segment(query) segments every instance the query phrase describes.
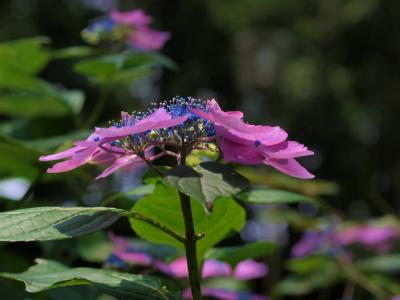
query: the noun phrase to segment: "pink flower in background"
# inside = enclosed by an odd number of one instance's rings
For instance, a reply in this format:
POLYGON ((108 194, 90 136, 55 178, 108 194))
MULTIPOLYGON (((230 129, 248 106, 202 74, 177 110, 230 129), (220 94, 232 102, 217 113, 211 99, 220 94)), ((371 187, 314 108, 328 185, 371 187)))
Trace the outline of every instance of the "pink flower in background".
MULTIPOLYGON (((254 294, 249 292, 243 292, 220 288, 202 288, 202 295, 207 297, 211 297, 222 300, 268 300, 269 298, 263 295, 254 294)), ((190 299, 192 298, 192 294, 190 289, 186 289, 183 293, 184 298, 186 299, 190 299)))
POLYGON ((137 49, 157 51, 161 49, 165 45, 166 41, 170 39, 170 33, 156 30, 149 27, 152 22, 152 17, 148 16, 143 10, 137 9, 136 10, 126 11, 125 12, 119 11, 113 11, 110 13, 110 17, 116 24, 124 27, 128 30, 128 34, 127 39, 130 44, 137 49))
POLYGON ((368 249, 379 253, 390 251, 395 242, 400 240, 400 229, 392 225, 380 226, 372 224, 356 224, 328 231, 312 231, 306 232, 296 244, 292 247, 291 254, 296 257, 300 257, 308 255, 312 253, 330 249, 338 248, 344 246, 350 246, 359 244, 368 249))
POLYGON ((124 12, 115 10, 110 13, 110 18, 116 23, 121 25, 125 25, 137 27, 143 27, 148 25, 152 23, 152 17, 146 14, 143 10, 139 9, 135 9, 135 10, 126 11, 124 12))
POLYGON ((161 49, 164 45, 170 38, 170 32, 164 32, 147 28, 141 28, 136 31, 132 32, 129 37, 129 42, 136 48, 144 50, 152 50, 156 51, 161 49))
POLYGON ((400 230, 395 227, 390 225, 386 226, 376 226, 369 224, 362 224, 360 225, 355 225, 344 228, 340 230, 335 234, 335 238, 337 242, 343 245, 348 245, 358 243, 372 250, 379 252, 386 252, 390 250, 392 246, 393 241, 400 239, 400 230))
POLYGON ((250 280, 264 277, 266 276, 268 272, 268 268, 264 263, 260 263, 255 261, 251 259, 247 259, 247 260, 242 261, 237 264, 233 273, 234 277, 240 280, 250 280))
POLYGON ((151 266, 153 262, 153 258, 148 254, 142 251, 135 249, 135 246, 126 239, 115 235, 111 231, 108 235, 110 239, 113 243, 112 255, 113 255, 125 262, 136 265, 145 266, 151 266))
POLYGON ((201 117, 214 123, 216 128, 217 135, 220 139, 220 146, 224 155, 224 160, 228 162, 235 162, 245 164, 267 164, 284 173, 291 176, 306 179, 315 177, 294 159, 299 157, 313 155, 313 152, 309 150, 303 145, 295 141, 287 141, 287 133, 279 127, 264 126, 247 124, 242 120, 243 114, 236 111, 226 112, 221 109, 216 101, 213 99, 207 102, 208 113, 197 109, 191 110, 201 117))
MULTIPOLYGON (((118 266, 122 262, 142 266, 154 268, 174 278, 180 279, 184 279, 188 278, 188 270, 186 256, 179 257, 168 263, 155 258, 149 254, 139 250, 135 246, 135 244, 130 242, 125 238, 109 233, 109 237, 113 244, 112 254, 109 260, 118 266), (120 261, 115 261, 116 258, 120 261)), ((249 259, 239 262, 233 271, 229 263, 213 259, 209 259, 204 262, 202 270, 202 279, 217 277, 235 278, 239 280, 251 280, 264 277, 268 274, 268 269, 265 264, 249 259)), ((239 300, 243 299, 250 300, 267 300, 268 298, 262 295, 258 295, 243 291, 236 291, 227 289, 211 288, 202 289, 204 296, 212 297, 223 300, 239 300)), ((183 291, 184 298, 191 298, 191 292, 189 288, 183 291)))

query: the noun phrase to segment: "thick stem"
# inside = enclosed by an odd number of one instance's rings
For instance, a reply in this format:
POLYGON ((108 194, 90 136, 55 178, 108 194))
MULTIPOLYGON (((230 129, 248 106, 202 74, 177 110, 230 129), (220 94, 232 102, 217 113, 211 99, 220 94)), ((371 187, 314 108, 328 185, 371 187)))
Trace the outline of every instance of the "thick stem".
MULTIPOLYGON (((190 201, 190 197, 180 192, 179 194, 183 216, 185 228, 185 241, 184 243, 189 274, 189 278, 192 295, 192 300, 202 300, 201 292, 200 279, 200 274, 198 266, 197 254, 196 243, 199 238, 196 234, 194 229, 194 225, 192 211, 190 201)), ((180 165, 185 165, 186 161, 186 151, 185 147, 182 147, 180 165)))

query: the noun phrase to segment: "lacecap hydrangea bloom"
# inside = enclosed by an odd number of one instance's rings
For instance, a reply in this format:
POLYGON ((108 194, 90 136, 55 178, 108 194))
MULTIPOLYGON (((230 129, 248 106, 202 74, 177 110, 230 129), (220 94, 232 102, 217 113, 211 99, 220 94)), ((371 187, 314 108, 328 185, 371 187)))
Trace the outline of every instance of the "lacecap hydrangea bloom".
POLYGON ((146 50, 160 50, 170 37, 169 33, 156 30, 151 28, 150 25, 153 21, 152 17, 148 15, 141 9, 137 9, 125 12, 117 11, 112 11, 106 16, 95 20, 86 28, 82 32, 82 36, 88 43, 98 45, 96 44, 109 43, 128 44, 137 49, 146 50))
POLYGON ((107 168, 96 178, 103 178, 122 168, 133 168, 143 164, 152 165, 153 161, 163 156, 172 156, 178 160, 183 152, 187 154, 192 150, 201 148, 210 143, 215 144, 220 151, 225 161, 250 165, 259 164, 268 165, 288 175, 299 178, 307 179, 315 177, 299 163, 296 158, 314 154, 307 147, 295 141, 288 140, 288 134, 278 126, 272 126, 250 125, 243 120, 243 113, 238 111, 223 111, 214 99, 205 101, 192 98, 186 98, 176 97, 170 101, 161 103, 146 112, 121 113, 121 119, 106 128, 98 128, 85 140, 75 142, 73 147, 62 152, 51 155, 39 157, 41 161, 63 160, 47 170, 50 174, 70 171, 87 163, 107 165, 107 168))

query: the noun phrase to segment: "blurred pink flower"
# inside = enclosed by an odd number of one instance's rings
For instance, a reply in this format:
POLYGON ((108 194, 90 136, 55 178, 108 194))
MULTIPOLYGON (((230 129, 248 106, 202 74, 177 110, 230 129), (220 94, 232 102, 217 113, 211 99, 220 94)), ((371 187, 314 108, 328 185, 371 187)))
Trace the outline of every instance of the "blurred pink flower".
POLYGON ((347 227, 341 229, 335 234, 335 238, 340 244, 345 245, 359 243, 368 248, 374 250, 378 252, 386 252, 390 250, 393 240, 400 240, 400 230, 392 225, 379 227, 369 224, 361 224, 347 227))
POLYGON ((166 41, 170 39, 170 32, 164 32, 156 30, 149 28, 139 28, 138 30, 131 33, 129 37, 129 42, 136 48, 144 50, 152 50, 156 51, 162 49, 166 41))
POLYGON ((387 252, 393 247, 393 243, 397 240, 400 240, 400 229, 392 225, 380 226, 372 224, 356 224, 328 231, 309 231, 303 234, 300 240, 292 247, 291 254, 296 257, 302 257, 321 250, 344 246, 349 246, 359 244, 370 250, 377 252, 387 252))
POLYGON ((268 271, 268 267, 263 263, 257 262, 251 259, 247 259, 238 263, 235 268, 234 273, 233 272, 234 277, 240 280, 253 280, 251 279, 261 278, 267 275, 268 271))
POLYGON ((138 49, 147 50, 154 50, 156 51, 161 49, 170 37, 170 33, 156 30, 149 27, 152 21, 152 17, 148 15, 142 10, 137 9, 133 10, 124 12, 120 11, 112 11, 110 14, 110 18, 117 24, 125 27, 129 30, 128 37, 128 42, 133 46, 138 49))
POLYGON ((135 249, 135 246, 126 239, 115 235, 110 231, 108 235, 113 244, 112 255, 116 256, 123 261, 129 263, 142 266, 151 266, 153 262, 153 258, 148 254, 142 251, 135 249))
MULTIPOLYGON (((231 290, 227 289, 217 288, 202 288, 202 295, 207 297, 211 297, 222 300, 268 300, 269 298, 263 295, 254 294, 249 292, 244 292, 231 290)), ((187 299, 191 299, 192 297, 191 291, 190 289, 186 289, 183 293, 184 298, 187 299)))
POLYGON ((146 14, 143 10, 139 9, 135 9, 135 10, 126 11, 124 12, 116 10, 115 10, 110 13, 110 17, 113 21, 117 23, 117 24, 126 25, 137 27, 143 27, 149 25, 152 21, 152 17, 146 14))
POLYGON ((228 162, 234 162, 246 164, 267 164, 284 173, 291 176, 306 179, 315 177, 296 161, 295 158, 305 156, 313 155, 313 152, 309 150, 303 145, 297 142, 286 140, 288 136, 284 130, 277 126, 273 127, 269 126, 253 125, 247 124, 242 120, 243 114, 237 111, 230 111, 226 112, 221 109, 216 101, 213 99, 207 102, 207 113, 198 109, 192 109, 193 112, 201 117, 214 123, 216 128, 217 135, 220 139, 220 146, 224 155, 224 160, 228 162))

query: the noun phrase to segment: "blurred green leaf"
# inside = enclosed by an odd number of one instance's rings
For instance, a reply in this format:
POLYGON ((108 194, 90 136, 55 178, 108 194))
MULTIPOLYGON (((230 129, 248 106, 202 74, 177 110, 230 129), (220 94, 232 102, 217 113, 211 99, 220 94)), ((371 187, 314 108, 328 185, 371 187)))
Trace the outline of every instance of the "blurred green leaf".
POLYGON ((75 114, 79 114, 80 113, 82 108, 85 101, 85 96, 83 92, 79 90, 60 90, 60 99, 66 103, 71 112, 75 114))
POLYGON ((64 207, 37 207, 4 212, 0 213, 0 241, 15 241, 52 240, 69 238, 86 234, 109 226, 127 211, 112 208, 96 207, 64 207))
POLYGON ((0 44, 0 73, 6 74, 10 71, 26 74, 35 74, 41 71, 49 61, 50 57, 49 51, 42 46, 50 41, 44 37, 35 37, 33 38, 25 38, 11 41, 0 44))
POLYGON ((335 263, 326 256, 320 255, 312 255, 308 256, 299 258, 289 259, 286 263, 287 269, 295 273, 303 275, 312 273, 318 271, 322 269, 331 268, 335 269, 335 263))
POLYGON ((57 116, 69 113, 69 110, 65 102, 64 103, 58 98, 53 95, 47 94, 35 94, 31 92, 13 92, 11 93, 0 93, 0 114, 4 115, 13 116, 25 117, 46 116, 57 116))
POLYGON ((123 53, 115 54, 86 59, 79 62, 74 65, 75 71, 83 75, 90 77, 99 82, 111 81, 115 83, 125 83, 149 74, 151 66, 159 65, 169 67, 173 67, 173 63, 168 59, 160 54, 125 52, 123 53))
POLYGON ((85 46, 72 46, 74 47, 69 47, 57 50, 52 51, 52 58, 55 59, 62 59, 79 58, 89 56, 93 54, 94 52, 94 48, 85 46))
POLYGON ((247 191, 243 192, 237 196, 241 200, 251 203, 261 204, 284 203, 288 204, 295 203, 303 202, 307 203, 316 204, 316 203, 312 198, 302 195, 282 190, 269 189, 265 188, 258 188, 247 191))
POLYGON ((213 162, 204 162, 193 168, 186 166, 179 166, 172 169, 165 175, 165 181, 180 191, 204 203, 212 203, 217 197, 227 197, 232 196, 238 193, 242 190, 248 187, 248 181, 243 177, 235 172, 227 166, 213 162))
MULTIPOLYGON (((205 233, 204 237, 198 241, 197 246, 200 261, 208 249, 223 239, 231 230, 239 231, 245 223, 245 210, 231 198, 218 198, 215 202, 212 212, 208 216, 202 205, 197 201, 191 201, 192 211, 195 228, 196 233, 205 233)), ((184 224, 178 192, 169 186, 158 184, 153 193, 139 200, 132 209, 145 216, 150 217, 183 235, 184 233, 184 224)), ((131 218, 131 224, 136 233, 145 240, 156 243, 169 245, 181 250, 183 250, 183 245, 165 233, 152 226, 131 218)))
POLYGON ((264 257, 270 255, 277 250, 276 245, 270 242, 266 241, 257 242, 246 244, 239 246, 228 247, 218 248, 213 248, 208 251, 206 255, 206 259, 215 259, 225 261, 234 266, 241 261, 252 258, 257 258, 264 257))
POLYGON ((107 259, 111 253, 112 249, 112 243, 107 237, 105 233, 101 231, 98 231, 91 234, 83 236, 77 238, 77 249, 79 254, 81 258, 89 262, 104 263, 107 259))
POLYGON ((62 264, 51 260, 37 259, 37 265, 31 267, 26 271, 22 273, 0 273, 0 276, 7 278, 24 282, 27 291, 33 293, 42 291, 48 289, 65 286, 80 285, 90 284, 107 294, 122 299, 182 299, 180 292, 176 289, 167 281, 156 277, 123 273, 110 270, 89 268, 69 268, 62 264))
POLYGON ((400 254, 390 254, 382 255, 384 254, 360 260, 356 262, 357 267, 362 271, 367 272, 372 272, 376 271, 379 272, 392 273, 396 273, 400 272, 400 254))
POLYGON ((320 289, 326 288, 334 283, 338 280, 338 274, 337 270, 333 269, 323 269, 308 276, 298 276, 290 275, 285 278, 278 283, 275 287, 273 291, 274 294, 283 295, 290 295, 292 296, 305 295, 315 290, 320 289))

